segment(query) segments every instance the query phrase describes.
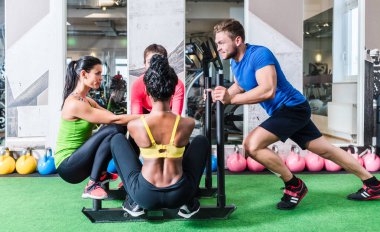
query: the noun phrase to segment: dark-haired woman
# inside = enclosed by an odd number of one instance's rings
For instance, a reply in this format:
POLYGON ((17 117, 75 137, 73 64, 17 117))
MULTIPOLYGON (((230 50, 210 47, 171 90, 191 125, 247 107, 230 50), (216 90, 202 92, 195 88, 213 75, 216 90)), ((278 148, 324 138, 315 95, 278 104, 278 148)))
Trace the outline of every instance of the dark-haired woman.
POLYGON ((170 109, 170 101, 174 93, 178 79, 173 69, 169 66, 168 59, 159 55, 154 55, 151 60, 151 64, 144 76, 144 82, 152 102, 152 109, 150 113, 130 122, 127 129, 140 149, 140 153, 144 160, 142 166, 135 151, 122 134, 115 135, 111 140, 111 149, 118 172, 129 196, 123 204, 123 209, 133 216, 139 216, 145 213, 143 209, 174 208, 180 208, 178 214, 183 217, 189 218, 200 210, 200 204, 194 197, 199 185, 209 149, 209 144, 207 138, 203 136, 196 136, 185 151, 185 146, 189 143, 189 139, 195 124, 193 119, 182 117, 173 113, 170 109))
POLYGON ((126 128, 121 125, 126 125, 129 121, 138 117, 130 115, 116 115, 99 106, 95 101, 87 96, 90 89, 99 89, 102 79, 102 64, 99 59, 91 56, 84 56, 78 60, 70 62, 67 69, 61 112, 61 122, 56 145, 55 162, 58 174, 67 182, 75 184, 81 182, 90 176, 90 179, 82 195, 83 198, 102 199, 107 198, 107 194, 101 185, 111 180, 115 180, 117 176, 106 172, 107 166, 112 157, 110 147, 110 141, 113 135, 120 133, 125 134, 126 128), (112 124, 104 126, 92 135, 95 124, 112 124))

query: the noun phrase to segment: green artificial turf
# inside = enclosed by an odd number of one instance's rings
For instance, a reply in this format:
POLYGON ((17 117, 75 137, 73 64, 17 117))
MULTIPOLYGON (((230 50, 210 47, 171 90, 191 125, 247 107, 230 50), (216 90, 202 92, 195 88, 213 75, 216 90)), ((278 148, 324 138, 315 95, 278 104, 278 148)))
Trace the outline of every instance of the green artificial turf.
MULTIPOLYGON (((282 195, 282 182, 273 175, 226 175, 226 186, 227 204, 235 204, 237 209, 228 220, 184 221, 134 222, 92 224, 81 212, 82 207, 91 207, 93 201, 80 199, 85 183, 74 185, 66 183, 58 177, 0 177, 0 232, 17 231, 39 232, 44 231, 86 231, 90 232, 101 231, 171 231, 274 231, 377 231, 380 220, 380 200, 360 202, 346 200, 346 195, 357 190, 361 187, 361 182, 355 176, 348 174, 303 174, 297 175, 305 181, 309 189, 309 193, 295 210, 289 211, 276 210, 275 205, 282 195)), ((121 206, 122 201, 108 201, 103 203, 103 207, 117 207, 121 206)), ((215 199, 201 200, 201 204, 215 204, 215 199)), ((379 179, 380 174, 375 174, 379 179)))

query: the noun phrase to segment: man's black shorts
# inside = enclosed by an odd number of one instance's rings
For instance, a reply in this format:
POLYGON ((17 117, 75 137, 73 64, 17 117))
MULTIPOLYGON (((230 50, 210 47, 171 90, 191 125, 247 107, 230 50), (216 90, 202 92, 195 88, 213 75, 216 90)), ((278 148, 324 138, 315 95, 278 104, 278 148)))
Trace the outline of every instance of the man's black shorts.
POLYGON ((322 136, 322 135, 318 129, 311 120, 311 112, 309 104, 306 100, 305 102, 295 106, 287 106, 283 105, 279 108, 273 112, 272 116, 262 123, 260 126, 280 138, 281 141, 285 142, 289 138, 298 144, 302 149, 306 149, 306 145, 308 142, 318 138, 322 136))

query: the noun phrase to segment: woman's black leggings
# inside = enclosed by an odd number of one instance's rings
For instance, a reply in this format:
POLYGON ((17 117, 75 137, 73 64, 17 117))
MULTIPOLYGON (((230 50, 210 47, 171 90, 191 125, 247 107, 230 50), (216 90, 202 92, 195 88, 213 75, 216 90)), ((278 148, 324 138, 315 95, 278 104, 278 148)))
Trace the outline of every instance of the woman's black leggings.
POLYGON ((120 125, 110 124, 102 127, 94 134, 81 146, 60 164, 57 171, 61 178, 70 183, 76 184, 81 182, 89 176, 90 176, 90 179, 96 182, 99 181, 100 176, 103 171, 106 171, 109 162, 112 158, 111 150, 110 145, 111 138, 116 134, 126 134, 126 128, 120 125))
POLYGON ((139 205, 146 209, 171 208, 177 208, 190 202, 194 197, 198 189, 202 174, 204 170, 207 155, 209 155, 210 147, 208 140, 205 136, 200 135, 194 138, 184 153, 182 164, 183 168, 183 175, 177 183, 169 186, 160 188, 153 185, 144 178, 141 173, 142 165, 138 156, 128 140, 121 134, 116 134, 111 140, 111 149, 115 164, 119 175, 122 180, 129 197, 139 205))

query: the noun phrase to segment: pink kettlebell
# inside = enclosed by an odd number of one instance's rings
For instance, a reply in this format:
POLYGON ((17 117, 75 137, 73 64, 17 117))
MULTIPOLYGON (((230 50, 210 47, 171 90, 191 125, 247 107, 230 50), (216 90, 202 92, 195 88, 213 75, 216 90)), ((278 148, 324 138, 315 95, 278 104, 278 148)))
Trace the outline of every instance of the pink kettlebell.
POLYGON ((227 160, 227 168, 232 172, 240 172, 245 170, 247 165, 247 162, 245 158, 239 153, 239 149, 238 146, 235 146, 235 152, 232 154, 230 154, 227 160))
POLYGON ((364 162, 363 158, 359 156, 357 147, 353 146, 354 145, 350 145, 348 146, 348 150, 347 152, 355 158, 353 159, 355 159, 362 165, 360 166, 364 166, 364 162))
POLYGON ((375 172, 379 170, 380 170, 380 157, 375 154, 375 150, 373 146, 370 146, 370 149, 367 149, 367 154, 364 155, 364 165, 367 171, 371 172, 375 172))
POLYGON ((305 155, 305 160, 306 166, 309 171, 316 172, 320 171, 324 168, 325 162, 323 158, 314 153, 310 151, 309 150, 306 156, 305 155))
POLYGON ((264 166, 255 160, 250 157, 247 157, 247 166, 250 171, 256 172, 260 172, 264 170, 265 168, 265 166, 264 166))
POLYGON ((264 170, 265 169, 265 165, 264 167, 263 165, 252 158, 248 156, 247 159, 247 166, 250 171, 256 172, 260 172, 264 170))
POLYGON ((325 167, 327 171, 334 172, 340 171, 342 168, 342 167, 330 160, 326 159, 325 160, 325 167))
POLYGON ((305 166, 305 159, 299 155, 300 152, 298 147, 292 145, 290 153, 286 160, 286 164, 290 171, 295 172, 300 172, 304 170, 305 166))

